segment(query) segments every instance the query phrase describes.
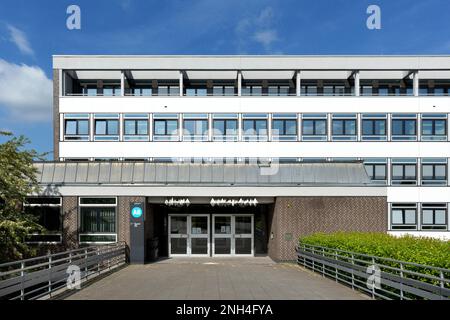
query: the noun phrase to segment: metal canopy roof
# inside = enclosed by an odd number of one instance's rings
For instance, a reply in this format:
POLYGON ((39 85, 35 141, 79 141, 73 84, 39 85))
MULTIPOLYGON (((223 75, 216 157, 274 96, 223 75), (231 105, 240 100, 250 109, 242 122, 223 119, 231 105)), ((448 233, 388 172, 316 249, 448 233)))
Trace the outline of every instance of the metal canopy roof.
POLYGON ((278 170, 274 170, 275 166, 265 167, 254 164, 194 164, 172 163, 124 162, 41 162, 34 165, 38 169, 37 180, 42 185, 125 185, 129 184, 150 186, 155 185, 190 185, 221 186, 225 185, 242 186, 293 186, 310 185, 314 186, 345 185, 366 185, 371 183, 362 163, 314 163, 278 164, 278 170), (266 175, 272 171, 274 175, 266 175))

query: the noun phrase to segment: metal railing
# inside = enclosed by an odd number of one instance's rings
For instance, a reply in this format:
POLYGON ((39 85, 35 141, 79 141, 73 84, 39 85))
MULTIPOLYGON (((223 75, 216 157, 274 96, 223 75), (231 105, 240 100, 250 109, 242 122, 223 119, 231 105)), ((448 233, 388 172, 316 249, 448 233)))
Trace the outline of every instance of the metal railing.
POLYGON ((385 299, 390 300, 394 299, 409 300, 421 299, 440 300, 450 299, 450 269, 446 269, 391 259, 331 248, 300 243, 296 249, 298 258, 297 259, 298 264, 332 279, 369 295, 374 299, 385 299))
POLYGON ((75 268, 79 270, 79 277, 80 283, 85 282, 125 264, 126 262, 126 244, 122 242, 112 244, 93 246, 22 260, 0 264, 0 299, 19 300, 46 299, 68 290, 68 283, 71 269, 75 268))

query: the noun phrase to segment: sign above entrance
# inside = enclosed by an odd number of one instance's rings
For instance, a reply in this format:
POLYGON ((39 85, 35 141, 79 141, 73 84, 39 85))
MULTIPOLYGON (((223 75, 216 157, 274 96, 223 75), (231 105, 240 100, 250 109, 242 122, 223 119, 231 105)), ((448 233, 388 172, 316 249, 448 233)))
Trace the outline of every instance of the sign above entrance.
POLYGON ((173 198, 169 199, 164 201, 166 202, 164 202, 166 206, 173 206, 178 207, 189 206, 190 204, 190 202, 188 198, 176 199, 173 198))
POLYGON ((226 199, 222 198, 220 199, 216 199, 212 198, 210 202, 211 206, 239 206, 243 207, 248 206, 257 206, 258 202, 259 201, 255 198, 251 199, 245 199, 241 198, 237 200, 238 199, 226 199))

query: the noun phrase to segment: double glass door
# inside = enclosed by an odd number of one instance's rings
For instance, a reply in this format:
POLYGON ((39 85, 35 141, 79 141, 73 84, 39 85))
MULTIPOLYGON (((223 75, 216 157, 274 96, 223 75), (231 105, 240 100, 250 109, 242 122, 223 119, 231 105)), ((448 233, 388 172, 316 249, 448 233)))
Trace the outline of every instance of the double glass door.
POLYGON ((212 256, 254 256, 254 251, 253 236, 254 232, 253 227, 253 215, 244 215, 213 215, 212 252, 212 256))
POLYGON ((253 215, 249 214, 213 214, 211 223, 209 214, 193 214, 187 215, 175 214, 169 216, 169 256, 254 256, 254 230, 253 215))
POLYGON ((210 225, 209 219, 209 215, 194 214, 196 215, 169 215, 169 256, 210 256, 210 244, 209 237, 210 233, 209 229, 210 225))

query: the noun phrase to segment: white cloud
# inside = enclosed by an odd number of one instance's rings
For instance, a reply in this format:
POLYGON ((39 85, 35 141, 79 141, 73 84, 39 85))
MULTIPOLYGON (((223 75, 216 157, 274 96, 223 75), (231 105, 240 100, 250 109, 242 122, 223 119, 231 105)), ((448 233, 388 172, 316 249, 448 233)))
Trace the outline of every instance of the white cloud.
POLYGON ((12 121, 24 121, 33 122, 50 121, 52 113, 52 81, 47 77, 42 69, 36 66, 30 66, 23 64, 19 65, 0 59, 0 108, 4 109, 10 116, 12 121))
POLYGON ((268 47, 275 41, 279 39, 278 38, 276 30, 264 30, 266 31, 261 31, 255 32, 253 39, 255 40, 263 45, 263 46, 268 47))
POLYGON ((18 48, 22 53, 30 55, 33 55, 34 53, 33 49, 32 49, 24 32, 13 26, 8 24, 7 27, 10 33, 10 41, 12 41, 18 48))
POLYGON ((273 27, 274 17, 274 12, 272 7, 268 6, 259 11, 257 15, 244 18, 239 21, 235 28, 235 32, 237 36, 237 41, 238 49, 241 53, 247 50, 249 42, 253 41, 258 43, 263 46, 264 50, 269 53, 273 53, 272 46, 273 43, 279 40, 278 34, 276 28, 273 27))

